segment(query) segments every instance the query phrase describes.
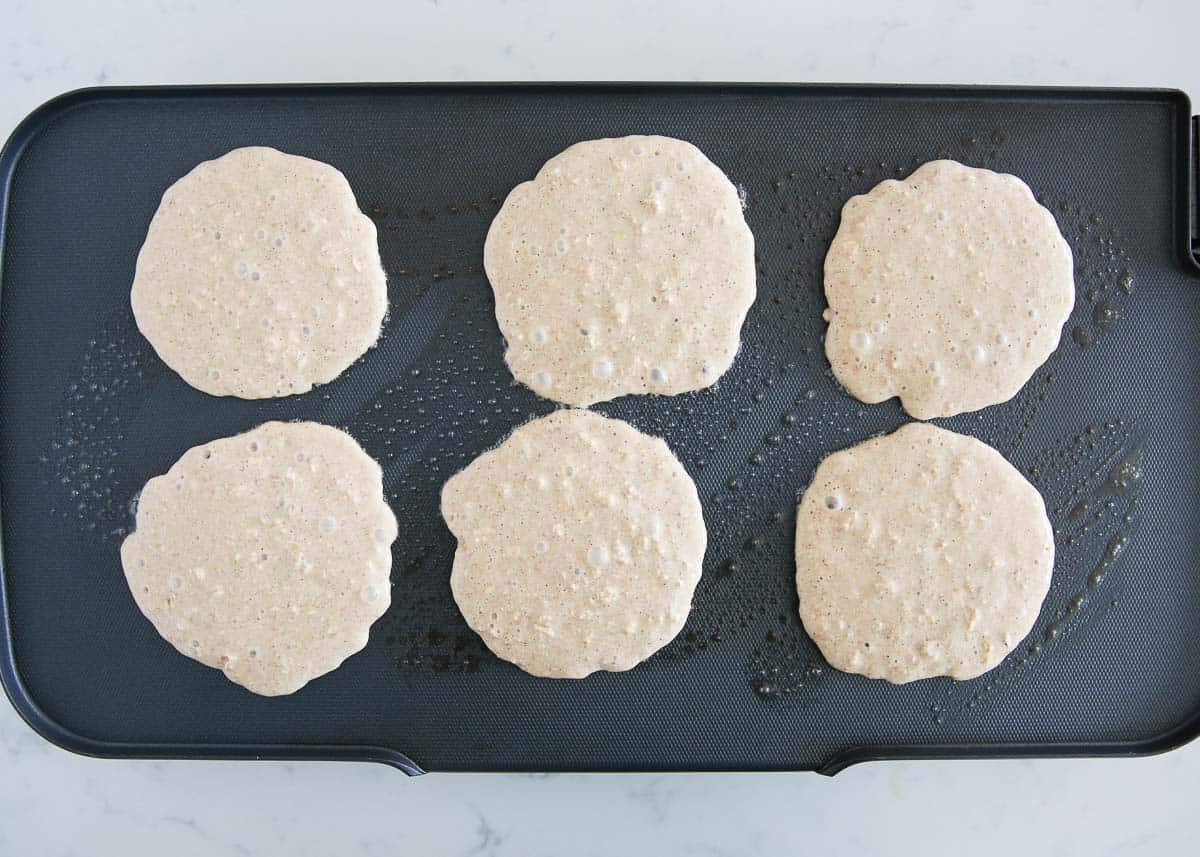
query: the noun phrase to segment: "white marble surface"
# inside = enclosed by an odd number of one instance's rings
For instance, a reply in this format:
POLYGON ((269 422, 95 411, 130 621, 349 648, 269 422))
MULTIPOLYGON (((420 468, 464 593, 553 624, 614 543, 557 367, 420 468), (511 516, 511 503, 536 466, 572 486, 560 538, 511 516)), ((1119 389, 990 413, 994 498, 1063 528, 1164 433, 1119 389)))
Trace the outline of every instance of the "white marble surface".
MULTIPOLYGON (((44 743, 0 703, 0 855, 440 855, 688 854, 715 855, 923 853, 1141 855, 1194 854, 1200 778, 1200 745, 1146 760, 896 763, 854 768, 831 780, 809 775, 574 776, 431 776, 412 780, 381 766, 338 764, 115 762, 77 758, 44 743)), ((980 2, 945 0, 914 12, 895 0, 824 3, 715 2, 579 4, 569 2, 293 3, 177 2, 47 3, 0 1, 0 134, 40 102, 62 91, 89 84, 253 81, 675 79, 1029 83, 1173 86, 1200 95, 1195 2, 980 2)))

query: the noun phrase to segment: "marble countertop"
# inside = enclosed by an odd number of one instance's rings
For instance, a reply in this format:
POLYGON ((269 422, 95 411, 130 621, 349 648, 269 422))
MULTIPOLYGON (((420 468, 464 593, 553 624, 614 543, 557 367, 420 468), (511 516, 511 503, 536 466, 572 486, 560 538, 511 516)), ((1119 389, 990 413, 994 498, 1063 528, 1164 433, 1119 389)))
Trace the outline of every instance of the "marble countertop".
MULTIPOLYGON (((0 702, 0 854, 7 855, 436 855, 689 854, 738 857, 804 851, 821 855, 938 852, 949 846, 975 854, 1160 855, 1195 853, 1195 803, 1200 794, 1200 744, 1150 759, 892 763, 855 767, 830 780, 813 775, 433 775, 413 780, 383 766, 328 763, 119 762, 77 758, 42 741, 0 702)), ((0 133, 40 103, 65 90, 93 84, 215 82, 404 80, 753 80, 1168 86, 1200 96, 1193 0, 993 2, 946 0, 915 13, 890 0, 837 4, 699 0, 589 4, 554 2, 376 2, 342 15, 343 6, 302 2, 187 2, 43 3, 7 0, 0 5, 0 133)))

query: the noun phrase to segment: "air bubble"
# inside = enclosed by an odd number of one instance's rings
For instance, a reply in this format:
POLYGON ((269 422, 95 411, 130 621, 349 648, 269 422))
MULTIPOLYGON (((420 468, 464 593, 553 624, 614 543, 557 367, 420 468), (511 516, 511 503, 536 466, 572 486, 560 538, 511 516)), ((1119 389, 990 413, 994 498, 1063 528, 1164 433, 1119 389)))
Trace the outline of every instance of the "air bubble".
POLYGON ((535 543, 534 548, 537 553, 546 553, 549 549, 549 545, 544 540, 540 540, 535 543))
POLYGON ((601 567, 607 565, 610 559, 608 548, 602 545, 596 545, 589 549, 587 556, 588 561, 592 566, 601 567))
POLYGON ((825 507, 830 510, 839 510, 842 506, 842 499, 837 495, 830 495, 825 498, 825 507))
POLYGON ((534 329, 531 335, 531 340, 537 344, 544 344, 548 339, 548 333, 545 328, 538 328, 534 329))
POLYGON ((660 384, 667 382, 667 373, 661 367, 655 367, 651 369, 650 374, 651 380, 660 384))
POLYGON ((541 389, 546 389, 550 387, 552 382, 552 379, 549 373, 543 371, 535 373, 532 380, 535 387, 541 389))
POLYGON ((988 355, 986 348, 978 344, 971 347, 968 352, 971 360, 977 363, 982 363, 987 359, 988 355))
POLYGON ((593 373, 597 378, 606 379, 612 377, 614 370, 613 364, 607 360, 600 360, 595 363, 593 367, 593 373))
POLYGON ((325 516, 319 523, 319 529, 326 534, 334 532, 337 528, 337 520, 331 516, 325 516))
POLYGON ((856 331, 850 335, 850 345, 859 351, 868 349, 872 344, 872 337, 866 331, 856 331))

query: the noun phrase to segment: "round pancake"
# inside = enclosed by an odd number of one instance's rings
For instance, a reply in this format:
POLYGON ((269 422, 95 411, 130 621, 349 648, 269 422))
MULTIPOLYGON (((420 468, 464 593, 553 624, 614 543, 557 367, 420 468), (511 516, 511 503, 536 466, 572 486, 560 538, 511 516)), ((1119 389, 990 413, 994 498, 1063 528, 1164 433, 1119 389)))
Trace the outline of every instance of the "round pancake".
POLYGON ((829 455, 820 465, 799 506, 796 537, 797 586, 802 624, 833 668, 900 683, 941 675, 968 680, 993 668, 1029 633, 1050 585, 1054 559, 1053 533, 1040 494, 998 452, 980 441, 926 424, 910 423, 896 432, 829 455))
POLYGON ((918 420, 947 416, 1003 402, 1013 397, 1054 350, 1074 303, 1073 257, 1050 212, 1038 204, 1029 188, 1018 178, 943 160, 926 163, 903 181, 888 180, 844 204, 840 226, 824 261, 824 287, 828 303, 826 353, 836 377, 852 395, 870 404, 898 395, 905 409, 918 420))
POLYGON ((498 447, 485 453, 446 483, 442 495, 442 514, 458 541, 451 580, 454 597, 467 621, 494 653, 536 676, 579 679, 597 670, 625 671, 644 660, 676 636, 688 616, 692 594, 700 577, 707 536, 695 486, 663 440, 642 434, 626 423, 580 410, 562 410, 520 426, 498 447))
POLYGON ((227 678, 256 693, 271 696, 293 693, 312 679, 333 670, 367 643, 369 627, 390 606, 390 546, 397 536, 397 523, 384 498, 380 467, 345 432, 315 423, 269 422, 243 434, 206 443, 188 450, 165 474, 149 480, 138 499, 135 530, 121 545, 121 561, 134 599, 162 636, 183 654, 223 671, 227 678))
POLYGON ((372 221, 360 212, 345 176, 327 164, 261 147, 236 149, 215 160, 203 162, 165 191, 138 257, 130 299, 137 324, 162 359, 191 385, 207 393, 252 399, 297 394, 334 379, 376 342, 387 307, 386 284, 372 221))
POLYGON ((534 179, 512 190, 489 229, 484 252, 485 269, 494 291, 498 324, 507 342, 506 361, 516 379, 544 397, 577 407, 633 393, 677 394, 710 386, 731 366, 739 347, 740 328, 755 295, 754 242, 743 216, 738 192, 723 172, 690 143, 655 135, 578 142, 546 163, 534 179))

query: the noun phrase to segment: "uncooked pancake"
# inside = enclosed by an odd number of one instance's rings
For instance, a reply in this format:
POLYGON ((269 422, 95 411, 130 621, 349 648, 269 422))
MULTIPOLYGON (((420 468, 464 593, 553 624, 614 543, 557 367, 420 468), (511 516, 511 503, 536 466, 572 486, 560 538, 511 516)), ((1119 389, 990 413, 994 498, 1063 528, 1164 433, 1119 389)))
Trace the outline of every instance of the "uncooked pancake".
POLYGON ((387 306, 386 285, 372 221, 359 211, 346 177, 327 164, 261 147, 235 149, 219 159, 203 162, 165 191, 138 258, 130 299, 137 324, 162 359, 191 385, 211 395, 231 395, 250 399, 298 394, 334 379, 377 341, 387 306))
POLYGON ((663 440, 642 434, 626 423, 580 410, 562 410, 519 427, 498 447, 485 453, 446 483, 442 495, 442 514, 458 541, 451 580, 454 597, 467 621, 494 653, 538 677, 581 678, 597 670, 626 671, 675 638, 688 616, 692 594, 700 577, 707 536, 695 486, 663 440))
POLYGON ((903 181, 888 180, 844 204, 840 226, 824 262, 824 287, 828 302, 826 352, 836 377, 856 398, 872 404, 898 395, 905 409, 918 420, 947 416, 1003 402, 1013 397, 1054 350, 1074 303, 1073 257, 1050 212, 1038 204, 1029 188, 1018 178, 943 160, 926 163, 903 181))
POLYGON ((1029 633, 1050 585, 1054 556, 1053 534, 1041 496, 997 451, 977 440, 926 424, 910 423, 896 432, 830 455, 820 465, 799 506, 796 539, 797 586, 802 624, 834 668, 900 683, 941 675, 967 680, 993 668, 1029 633))
POLYGON ((121 557, 128 584, 139 607, 165 639, 185 655, 223 671, 229 679, 258 694, 270 696, 292 693, 314 678, 332 670, 367 644, 369 627, 390 605, 391 544, 397 535, 397 523, 383 496, 381 469, 348 434, 321 424, 269 422, 241 435, 217 440, 189 449, 166 474, 149 480, 138 500, 135 531, 122 544, 121 557))
POLYGON ((580 407, 632 393, 674 394, 710 386, 731 366, 739 347, 740 328, 755 295, 754 239, 743 217, 738 192, 723 172, 688 142, 657 136, 632 136, 577 143, 545 163, 535 179, 514 188, 490 227, 484 250, 485 268, 495 294, 497 321, 507 342, 506 361, 515 378, 546 398, 580 407))

